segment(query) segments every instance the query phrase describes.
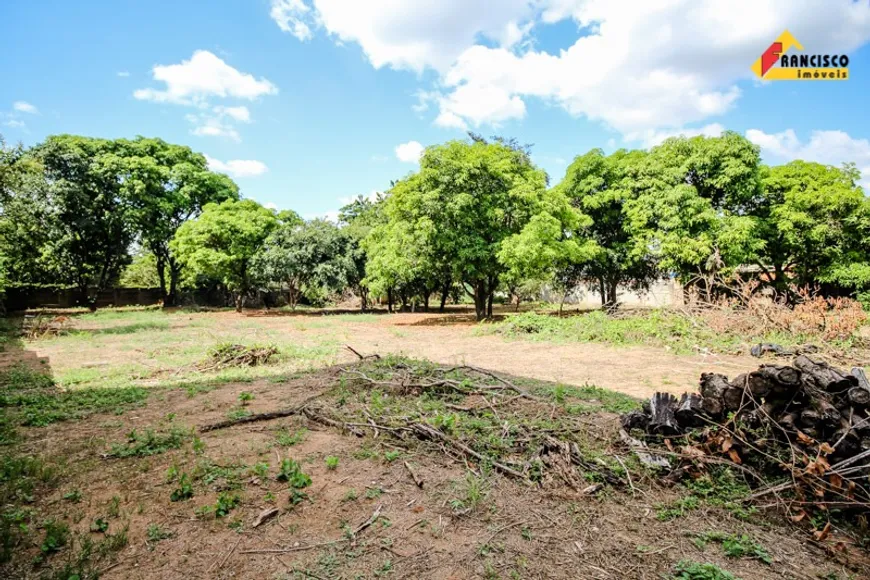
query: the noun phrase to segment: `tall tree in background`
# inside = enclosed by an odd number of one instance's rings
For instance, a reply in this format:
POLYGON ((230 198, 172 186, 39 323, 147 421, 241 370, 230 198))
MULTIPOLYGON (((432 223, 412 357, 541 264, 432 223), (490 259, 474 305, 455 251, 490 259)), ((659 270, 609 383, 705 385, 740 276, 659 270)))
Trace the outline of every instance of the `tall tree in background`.
POLYGON ((251 269, 251 261, 269 235, 278 227, 279 221, 274 212, 251 200, 228 200, 219 204, 207 204, 198 219, 182 223, 170 245, 170 249, 184 268, 188 268, 190 277, 201 276, 219 280, 229 292, 233 293, 236 310, 241 312, 254 284, 251 269))
POLYGON ((349 203, 341 208, 339 212, 339 223, 342 227, 342 233, 347 239, 347 247, 351 260, 349 269, 347 273, 347 281, 352 290, 359 296, 361 310, 365 311, 368 307, 369 288, 365 282, 367 261, 368 257, 363 245, 363 241, 377 224, 384 220, 382 210, 385 198, 382 194, 378 193, 376 199, 373 200, 360 195, 349 203))
POLYGON ((54 280, 44 265, 42 259, 42 249, 47 241, 48 231, 48 198, 41 166, 19 145, 8 148, 0 135, 0 273, 4 286, 8 281, 20 284, 49 283, 54 280))
POLYGON ((565 178, 557 187, 569 200, 572 205, 591 218, 583 233, 592 238, 601 249, 592 260, 570 264, 557 274, 557 280, 564 280, 566 287, 579 280, 594 281, 604 306, 614 304, 618 301, 618 289, 623 286, 635 291, 647 290, 658 274, 655 261, 649 252, 637 252, 638 241, 627 226, 626 203, 634 196, 633 185, 635 176, 646 155, 644 151, 619 150, 608 156, 600 149, 593 149, 584 155, 578 156, 568 168, 565 178))
POLYGON ((709 294, 715 280, 722 274, 751 259, 761 242, 756 234, 757 220, 750 215, 761 197, 759 148, 737 133, 727 132, 719 137, 674 137, 651 149, 634 175, 635 195, 625 202, 629 229, 637 241, 634 252, 638 258, 650 252, 664 270, 676 273, 684 284, 698 284, 709 294))
POLYGON ((457 141, 428 148, 422 158, 420 171, 395 185, 385 205, 386 224, 374 229, 370 235, 370 264, 376 260, 377 251, 372 245, 380 245, 385 252, 381 260, 394 263, 388 270, 398 275, 412 272, 418 277, 428 271, 439 271, 442 263, 449 267, 454 279, 465 284, 474 300, 476 316, 481 319, 491 316, 493 296, 502 275, 511 268, 528 273, 541 271, 544 265, 529 249, 530 238, 550 248, 561 245, 578 246, 581 240, 570 240, 564 235, 577 215, 560 195, 554 196, 546 187, 547 175, 532 163, 526 151, 502 142, 488 142, 478 138, 471 142, 457 141))
POLYGON ((129 200, 124 196, 122 181, 119 177, 124 171, 124 161, 113 141, 69 135, 50 136, 30 152, 41 165, 49 199, 47 217, 48 236, 42 251, 45 260, 57 281, 70 283, 78 289, 81 303, 94 310, 97 294, 116 281, 122 268, 129 260, 128 249, 135 236, 129 200))
POLYGON ((331 294, 339 292, 347 286, 347 273, 353 269, 352 259, 347 246, 347 239, 335 224, 322 219, 318 219, 298 224, 290 222, 281 225, 266 239, 262 247, 250 262, 255 277, 287 289, 289 306, 294 310, 301 295, 313 302, 322 302, 331 294))
POLYGON ((762 181, 764 196, 753 212, 759 222, 759 231, 764 243, 758 252, 756 262, 761 268, 765 279, 782 294, 788 296, 790 286, 832 282, 848 288, 860 289, 870 287, 870 244, 870 203, 857 183, 861 176, 852 165, 840 168, 802 161, 794 161, 785 165, 765 169, 762 181))
POLYGON ((229 177, 210 171, 204 156, 186 147, 167 143, 161 140, 140 137, 134 140, 120 140, 116 142, 119 154, 123 156, 123 191, 131 203, 133 220, 141 238, 141 242, 155 257, 157 274, 164 306, 176 305, 181 265, 170 250, 170 242, 182 224, 199 216, 206 204, 238 199, 238 187, 229 177))

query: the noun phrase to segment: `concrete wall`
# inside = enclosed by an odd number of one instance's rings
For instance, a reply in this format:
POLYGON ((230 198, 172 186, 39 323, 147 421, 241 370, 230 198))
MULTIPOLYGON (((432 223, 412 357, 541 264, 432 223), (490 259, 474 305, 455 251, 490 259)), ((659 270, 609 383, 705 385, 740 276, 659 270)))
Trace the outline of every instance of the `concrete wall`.
MULTIPOLYGON (((646 293, 636 293, 628 290, 620 289, 618 297, 619 302, 625 306, 657 308, 682 304, 682 286, 674 279, 664 279, 654 283, 646 293)), ((597 308, 601 306, 601 298, 599 292, 582 286, 568 296, 565 303, 586 308, 597 308)), ((542 300, 558 303, 562 296, 546 289, 542 293, 542 300)))

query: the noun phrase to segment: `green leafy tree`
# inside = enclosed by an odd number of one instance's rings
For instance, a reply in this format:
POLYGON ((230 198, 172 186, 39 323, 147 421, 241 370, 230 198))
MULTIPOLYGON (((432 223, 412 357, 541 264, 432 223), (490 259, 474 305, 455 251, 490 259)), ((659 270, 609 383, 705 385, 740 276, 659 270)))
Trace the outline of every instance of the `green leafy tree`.
POLYGON ((794 161, 788 164, 767 169, 763 178, 763 198, 754 211, 759 220, 760 235, 764 243, 755 256, 765 279, 780 292, 789 297, 791 285, 802 286, 828 282, 855 289, 868 288, 870 280, 870 203, 857 183, 861 176, 852 164, 841 168, 803 161, 794 161))
POLYGON ((441 270, 442 264, 449 269, 453 279, 464 284, 474 300, 476 316, 479 320, 491 315, 493 296, 504 274, 511 269, 515 275, 534 276, 552 267, 548 259, 540 259, 525 249, 533 241, 548 250, 548 256, 578 254, 585 243, 567 235, 582 217, 566 203, 565 197, 546 189, 547 175, 532 163, 526 150, 504 141, 488 142, 477 137, 470 142, 456 141, 428 148, 422 158, 420 171, 394 185, 385 205, 386 223, 373 229, 368 242, 372 278, 377 278, 386 272, 395 277, 426 277, 441 270), (387 263, 383 269, 377 262, 387 263))
POLYGON ((120 276, 119 283, 120 287, 133 288, 158 288, 160 284, 160 277, 158 273, 157 259, 155 255, 148 251, 141 251, 132 256, 132 261, 125 267, 120 276))
POLYGON ((48 238, 48 201, 45 182, 41 168, 26 152, 22 146, 7 147, 0 134, 0 264, 0 274, 3 286, 9 283, 26 284, 48 283, 53 280, 42 263, 42 249, 48 238))
POLYGON ((250 262, 268 237, 278 226, 279 222, 274 212, 265 208, 253 200, 228 200, 218 204, 207 204, 198 218, 181 225, 170 245, 170 249, 184 268, 189 269, 190 276, 199 276, 220 281, 227 290, 233 294, 236 310, 241 311, 254 286, 250 262))
POLYGON ((42 249, 43 259, 58 281, 71 284, 78 289, 82 303, 94 310, 97 293, 116 282, 122 268, 129 260, 128 249, 134 237, 130 202, 123 194, 123 184, 119 177, 124 171, 124 162, 115 143, 108 140, 68 135, 50 136, 30 152, 42 168, 47 195, 49 200, 46 218, 47 240, 42 249))
POLYGON ((205 157, 184 146, 170 144, 158 139, 140 137, 133 140, 120 140, 116 142, 119 153, 123 158, 123 190, 133 209, 131 214, 142 243, 155 258, 155 269, 165 306, 176 305, 181 265, 170 250, 170 242, 182 224, 199 216, 206 204, 238 199, 238 187, 229 177, 209 171, 205 157))
POLYGON ((347 272, 353 268, 352 258, 348 251, 347 239, 336 225, 322 218, 298 224, 292 222, 284 223, 269 236, 251 262, 252 270, 257 278, 287 289, 289 304, 294 310, 300 297, 304 296, 314 302, 321 301, 327 296, 344 288, 347 283, 347 272))
POLYGON ((594 149, 576 158, 569 167, 563 180, 557 187, 575 207, 591 218, 583 233, 595 241, 601 249, 592 260, 569 264, 557 273, 557 278, 568 292, 580 281, 593 282, 601 297, 603 305, 616 304, 618 297, 618 289, 623 286, 635 291, 647 290, 658 274, 655 261, 649 252, 637 251, 639 243, 628 226, 625 204, 634 196, 633 185, 638 169, 645 162, 646 152, 619 150, 607 157, 601 149, 594 149))
POLYGON ((347 238, 347 250, 351 259, 349 269, 346 276, 348 285, 360 298, 361 310, 366 310, 368 306, 369 288, 365 282, 368 257, 363 245, 363 241, 371 232, 374 227, 383 220, 384 195, 380 194, 373 200, 360 195, 349 203, 341 208, 338 216, 343 235, 347 238))
POLYGON ((738 134, 726 131, 721 137, 675 137, 650 150, 644 161, 631 176, 635 193, 625 204, 629 230, 637 241, 634 251, 637 259, 651 252, 663 270, 676 273, 684 284, 700 284, 709 293, 716 279, 751 258, 761 242, 756 235, 757 219, 750 215, 761 195, 759 148, 738 134))

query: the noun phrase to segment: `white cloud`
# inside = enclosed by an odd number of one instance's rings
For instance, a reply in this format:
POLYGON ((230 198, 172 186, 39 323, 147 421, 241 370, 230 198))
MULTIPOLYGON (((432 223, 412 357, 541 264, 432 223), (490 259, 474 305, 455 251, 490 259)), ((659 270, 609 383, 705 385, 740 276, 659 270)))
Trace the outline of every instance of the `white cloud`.
POLYGON ((417 163, 422 155, 425 147, 417 141, 410 141, 399 145, 395 149, 395 155, 399 161, 407 163, 417 163))
POLYGON ((758 129, 746 130, 746 137, 761 148, 765 160, 770 163, 799 159, 837 166, 847 163, 855 163, 862 174, 862 186, 870 189, 870 142, 866 139, 853 138, 847 133, 837 130, 818 130, 811 133, 809 141, 803 143, 792 128, 778 133, 770 134, 758 129))
POLYGON ((268 171, 267 167, 263 162, 255 160, 230 160, 225 162, 218 160, 206 155, 206 159, 208 163, 209 169, 216 172, 225 173, 233 177, 249 177, 262 175, 268 171))
POLYGON ((26 128, 26 124, 22 121, 13 118, 3 122, 3 125, 12 128, 19 128, 23 129, 26 128))
POLYGON ((127 71, 120 71, 116 73, 118 77, 120 77, 125 78, 130 76, 130 73, 127 71))
POLYGON ((359 0, 313 0, 307 4, 301 0, 273 0, 271 15, 282 30, 293 33, 302 40, 309 38, 311 27, 322 27, 340 42, 358 43, 375 69, 386 66, 420 72, 427 68, 445 71, 465 49, 482 37, 505 47, 514 46, 524 38, 532 22, 534 0, 500 0, 495 10, 491 0, 359 0), (297 27, 301 24, 302 35, 296 34, 297 27))
POLYGON ((152 88, 139 89, 134 92, 134 97, 138 99, 181 104, 203 104, 209 97, 234 98, 252 100, 261 96, 277 94, 278 88, 266 78, 257 79, 251 74, 240 72, 209 51, 197 50, 190 59, 177 64, 167 65, 156 65, 152 70, 154 79, 165 84, 165 91, 152 88))
POLYGON ((307 41, 313 36, 310 28, 304 21, 310 10, 302 0, 272 0, 270 15, 282 31, 290 33, 301 41, 307 41))
POLYGON ((217 106, 212 109, 218 116, 227 116, 237 121, 248 123, 251 119, 249 109, 244 106, 229 107, 223 106, 217 106))
POLYGON ((314 28, 322 29, 338 42, 358 44, 374 68, 386 66, 420 72, 430 68, 439 74, 434 86, 419 92, 415 112, 422 113, 435 104, 434 124, 454 128, 497 124, 526 116, 528 99, 537 99, 564 108, 569 114, 600 122, 631 140, 650 142, 664 133, 681 133, 686 126, 711 125, 711 119, 732 110, 742 94, 736 83, 753 78, 749 65, 787 27, 811 53, 849 53, 870 40, 870 7, 867 2, 800 0, 734 0, 725 3, 718 0, 503 0, 495 11, 490 0, 294 0, 285 2, 297 8, 293 14, 314 28), (549 53, 534 48, 534 24, 560 22, 569 18, 578 25, 578 38, 569 48, 549 53))
POLYGON ((13 108, 15 111, 30 114, 39 114, 37 107, 25 101, 17 101, 13 104, 13 108))
POLYGON ((275 203, 271 202, 267 202, 267 203, 263 205, 268 209, 272 210, 276 210, 279 208, 278 207, 275 203))
POLYGON ((237 130, 230 126, 222 124, 218 121, 209 120, 206 124, 200 125, 191 130, 191 134, 198 136, 221 137, 226 138, 240 143, 241 138, 237 130))

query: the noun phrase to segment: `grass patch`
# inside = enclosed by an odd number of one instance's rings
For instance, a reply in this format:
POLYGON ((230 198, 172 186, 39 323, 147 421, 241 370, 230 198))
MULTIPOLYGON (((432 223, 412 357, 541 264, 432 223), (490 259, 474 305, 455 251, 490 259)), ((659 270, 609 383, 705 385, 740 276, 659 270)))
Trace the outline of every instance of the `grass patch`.
POLYGON ((280 430, 276 435, 276 441, 280 446, 285 447, 293 446, 304 441, 307 436, 308 430, 303 428, 292 432, 292 433, 285 429, 280 430))
POLYGON ((677 564, 671 577, 672 580, 740 580, 737 577, 713 564, 696 562, 687 560, 682 560, 677 564))
POLYGON ((728 534, 720 532, 707 532, 696 536, 693 542, 699 549, 703 550, 709 542, 715 542, 721 543, 724 554, 730 558, 744 558, 755 559, 769 565, 772 563, 772 558, 765 548, 750 536, 746 534, 728 534))
POLYGON ((561 317, 530 312, 512 315, 500 323, 481 326, 480 332, 498 334, 514 338, 560 342, 601 342, 614 345, 644 345, 670 348, 679 354, 693 352, 695 346, 700 345, 725 350, 733 350, 743 343, 745 337, 729 337, 706 327, 693 324, 690 319, 678 313, 659 309, 643 313, 614 318, 601 311, 593 311, 581 314, 561 317))
POLYGON ((41 427, 60 421, 79 419, 95 413, 112 412, 119 414, 130 408, 140 405, 147 399, 149 393, 146 389, 139 387, 130 387, 109 389, 93 388, 74 390, 59 390, 49 375, 22 365, 0 370, 0 405, 6 412, 0 422, 0 443, 12 436, 10 430, 16 425, 41 427))
POLYGON ((185 429, 178 427, 174 427, 169 431, 163 434, 150 429, 140 432, 136 430, 131 431, 126 442, 122 444, 113 444, 109 452, 109 456, 118 458, 151 456, 162 453, 171 449, 179 449, 189 436, 189 432, 185 429))

